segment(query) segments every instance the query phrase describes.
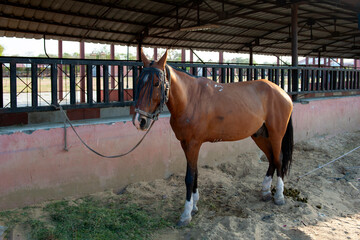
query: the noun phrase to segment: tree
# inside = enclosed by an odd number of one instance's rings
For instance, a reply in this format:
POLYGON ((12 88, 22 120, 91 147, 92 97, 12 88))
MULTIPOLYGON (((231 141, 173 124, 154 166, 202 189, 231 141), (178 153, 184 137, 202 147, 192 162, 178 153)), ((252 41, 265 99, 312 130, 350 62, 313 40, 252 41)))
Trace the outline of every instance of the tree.
POLYGON ((2 56, 2 55, 4 48, 1 44, 0 46, 0 56, 2 56))
POLYGON ((229 63, 243 64, 247 64, 245 65, 249 64, 249 58, 245 57, 246 58, 242 57, 237 57, 230 60, 227 60, 224 62, 229 63))

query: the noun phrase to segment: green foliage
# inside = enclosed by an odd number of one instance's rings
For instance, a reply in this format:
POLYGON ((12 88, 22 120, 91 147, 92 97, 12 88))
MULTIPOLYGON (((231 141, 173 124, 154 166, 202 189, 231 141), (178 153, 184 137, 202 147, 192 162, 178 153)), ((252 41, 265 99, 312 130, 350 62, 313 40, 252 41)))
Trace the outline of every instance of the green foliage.
POLYGON ((6 222, 7 226, 13 226, 19 224, 29 227, 29 235, 30 239, 46 240, 57 239, 130 239, 142 239, 148 237, 152 231, 171 225, 160 216, 152 215, 145 210, 133 204, 128 204, 117 201, 98 201, 88 197, 74 201, 59 201, 48 204, 43 209, 43 216, 36 218, 32 214, 26 213, 29 209, 22 210, 26 212, 12 211, 0 212, 0 219, 6 222))
POLYGON ((230 60, 227 60, 224 62, 228 63, 232 63, 241 64, 248 65, 249 63, 249 58, 237 57, 235 58, 234 58, 230 60))
POLYGON ((2 55, 4 48, 1 44, 0 46, 0 56, 2 56, 2 55))

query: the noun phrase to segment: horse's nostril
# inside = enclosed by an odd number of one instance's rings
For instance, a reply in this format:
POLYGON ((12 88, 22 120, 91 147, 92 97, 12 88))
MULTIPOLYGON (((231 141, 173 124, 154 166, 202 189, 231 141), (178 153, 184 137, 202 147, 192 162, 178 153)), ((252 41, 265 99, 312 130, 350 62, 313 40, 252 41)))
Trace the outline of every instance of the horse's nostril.
POLYGON ((145 126, 147 121, 145 120, 147 119, 141 118, 140 121, 140 126, 141 128, 145 126))

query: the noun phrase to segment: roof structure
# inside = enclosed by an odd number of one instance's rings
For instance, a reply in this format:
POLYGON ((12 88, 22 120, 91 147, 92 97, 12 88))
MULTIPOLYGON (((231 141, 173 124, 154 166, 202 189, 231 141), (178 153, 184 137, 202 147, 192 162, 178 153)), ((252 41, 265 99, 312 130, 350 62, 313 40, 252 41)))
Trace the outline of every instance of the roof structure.
POLYGON ((304 56, 318 56, 319 51, 322 57, 351 58, 360 58, 360 0, 306 0, 302 1, 286 0, 197 0, 193 1, 165 0, 60 0, 53 1, 43 0, 1 0, 0 5, 0 36, 27 38, 39 38, 69 40, 130 45, 137 45, 158 47, 187 48, 202 50, 235 52, 248 53, 251 46, 253 53, 272 55, 291 55, 291 4, 298 3, 298 54, 304 56))

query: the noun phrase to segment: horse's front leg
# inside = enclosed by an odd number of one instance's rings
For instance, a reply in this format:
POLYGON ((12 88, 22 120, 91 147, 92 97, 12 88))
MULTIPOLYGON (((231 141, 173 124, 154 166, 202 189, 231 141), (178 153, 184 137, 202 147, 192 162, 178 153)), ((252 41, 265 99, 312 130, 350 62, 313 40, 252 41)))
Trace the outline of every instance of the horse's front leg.
POLYGON ((186 188, 186 198, 184 210, 177 225, 180 226, 184 226, 189 224, 192 218, 192 212, 195 213, 198 211, 196 204, 199 199, 199 195, 197 187, 197 177, 198 173, 197 166, 198 154, 200 149, 201 143, 195 142, 194 141, 189 143, 182 140, 181 144, 186 156, 187 160, 187 167, 185 180, 186 188))

